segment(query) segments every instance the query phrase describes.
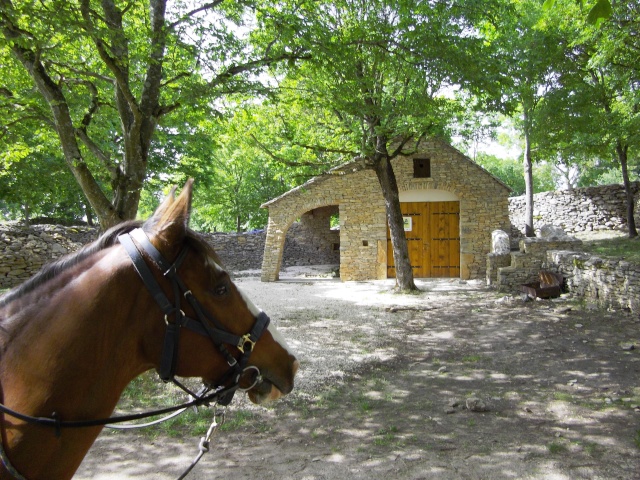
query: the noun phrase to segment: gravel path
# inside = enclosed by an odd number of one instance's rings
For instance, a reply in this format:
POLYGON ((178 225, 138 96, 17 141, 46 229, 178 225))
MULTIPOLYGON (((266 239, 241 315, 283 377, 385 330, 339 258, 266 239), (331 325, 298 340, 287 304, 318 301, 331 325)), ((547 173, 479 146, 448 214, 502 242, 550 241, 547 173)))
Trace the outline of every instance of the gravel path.
MULTIPOLYGON (((640 318, 623 311, 600 311, 568 295, 555 301, 528 302, 487 289, 482 283, 453 280, 417 281, 422 293, 413 296, 392 294, 393 281, 349 282, 317 277, 319 272, 291 268, 279 283, 263 283, 247 271, 236 282, 271 316, 302 362, 294 393, 270 407, 257 407, 240 398, 228 416, 235 426, 217 436, 215 446, 188 478, 195 480, 212 478, 317 480, 324 479, 640 479, 640 318)), ((76 479, 174 479, 197 452, 197 436, 179 439, 158 435, 104 433, 100 436, 78 472, 76 479)))

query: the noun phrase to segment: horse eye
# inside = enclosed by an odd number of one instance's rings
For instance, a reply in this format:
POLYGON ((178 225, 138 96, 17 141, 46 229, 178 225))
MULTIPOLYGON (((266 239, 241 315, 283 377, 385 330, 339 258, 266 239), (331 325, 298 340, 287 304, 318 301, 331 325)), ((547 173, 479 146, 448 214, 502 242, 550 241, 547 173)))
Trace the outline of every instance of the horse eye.
POLYGON ((227 285, 223 284, 222 284, 220 285, 219 285, 214 288, 213 293, 217 296, 223 296, 227 294, 228 290, 228 289, 227 285))

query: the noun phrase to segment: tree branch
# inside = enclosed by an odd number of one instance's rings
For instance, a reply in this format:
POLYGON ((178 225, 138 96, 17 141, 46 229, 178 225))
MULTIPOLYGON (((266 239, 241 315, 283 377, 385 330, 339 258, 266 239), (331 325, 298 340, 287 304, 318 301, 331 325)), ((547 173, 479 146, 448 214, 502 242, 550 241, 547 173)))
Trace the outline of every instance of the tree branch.
POLYGON ((167 29, 173 30, 180 24, 185 22, 198 13, 212 9, 221 4, 223 0, 215 0, 215 1, 208 3, 190 11, 185 14, 179 19, 172 23, 167 25, 167 29))
POLYGON ((54 61, 48 59, 47 64, 53 65, 77 75, 87 77, 93 78, 107 82, 112 83, 115 78, 104 75, 97 73, 97 72, 78 69, 69 65, 54 61))
POLYGON ((292 144, 312 151, 324 153, 334 153, 348 155, 353 156, 357 156, 359 152, 350 151, 352 150, 337 149, 329 148, 317 145, 310 145, 302 144, 297 142, 293 142, 292 144))
POLYGON ((88 135, 84 128, 77 128, 76 131, 77 136, 89 150, 103 165, 110 173, 112 177, 117 174, 117 168, 112 165, 111 159, 88 135))
MULTIPOLYGON (((250 137, 261 150, 274 160, 285 165, 293 167, 311 167, 326 168, 328 164, 321 162, 293 162, 276 155, 253 134, 249 134, 250 137)), ((353 152, 333 150, 318 146, 314 147, 293 143, 295 145, 315 151, 318 151, 326 153, 339 153, 352 154, 353 152)))
POLYGON ((259 68, 287 60, 310 59, 311 55, 305 55, 294 53, 287 53, 274 57, 267 57, 249 62, 247 63, 230 67, 225 71, 220 74, 207 85, 210 87, 215 87, 224 83, 234 76, 247 72, 253 71, 259 68))
MULTIPOLYGON (((126 101, 132 114, 138 118, 140 114, 138 105, 134 96, 129 87, 127 71, 123 71, 118 64, 118 60, 110 55, 109 51, 114 49, 108 48, 103 40, 95 34, 95 28, 91 16, 89 0, 81 0, 80 10, 85 23, 85 29, 92 39, 96 47, 101 58, 107 67, 114 75, 116 84, 126 101)), ((118 22, 113 19, 104 19, 105 23, 112 29, 115 27, 118 28, 118 22)))

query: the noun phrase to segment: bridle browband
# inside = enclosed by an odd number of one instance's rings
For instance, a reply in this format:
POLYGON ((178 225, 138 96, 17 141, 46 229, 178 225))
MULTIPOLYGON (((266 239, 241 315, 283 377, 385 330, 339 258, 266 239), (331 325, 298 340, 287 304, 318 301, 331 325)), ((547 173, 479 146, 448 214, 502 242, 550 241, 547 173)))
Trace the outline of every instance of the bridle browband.
MULTIPOLYGON (((163 381, 172 382, 184 389, 183 385, 175 379, 180 331, 184 327, 203 336, 208 336, 229 365, 229 369, 220 380, 218 386, 225 385, 231 380, 232 384, 238 383, 256 343, 267 328, 270 320, 262 310, 257 317, 251 331, 243 335, 237 335, 229 332, 210 314, 206 311, 178 275, 178 271, 189 251, 189 247, 185 246, 171 265, 152 243, 141 228, 137 228, 118 237, 132 261, 135 269, 149 292, 164 314, 166 328, 162 354, 158 374, 163 381), (142 255, 142 251, 148 255, 156 266, 160 268, 164 277, 170 281, 173 294, 173 304, 165 295, 142 255), (186 299, 195 313, 196 319, 186 316, 181 307, 181 296, 186 299), (232 345, 239 350, 240 356, 237 360, 229 351, 226 345, 232 345)), ((228 398, 224 397, 217 402, 223 406, 231 402, 235 389, 230 391, 228 398)))

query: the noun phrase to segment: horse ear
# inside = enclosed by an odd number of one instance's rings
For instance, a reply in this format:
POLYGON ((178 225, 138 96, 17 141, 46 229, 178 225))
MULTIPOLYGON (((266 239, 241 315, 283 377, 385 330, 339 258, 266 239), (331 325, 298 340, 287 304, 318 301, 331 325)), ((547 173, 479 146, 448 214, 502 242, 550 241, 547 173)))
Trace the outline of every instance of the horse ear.
POLYGON ((149 231, 153 237, 159 237, 164 244, 171 245, 175 245, 181 242, 186 235, 190 214, 193 185, 194 179, 188 179, 179 196, 175 199, 175 194, 176 188, 174 187, 156 210, 151 218, 145 222, 145 230, 149 231))

